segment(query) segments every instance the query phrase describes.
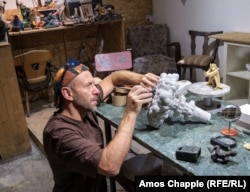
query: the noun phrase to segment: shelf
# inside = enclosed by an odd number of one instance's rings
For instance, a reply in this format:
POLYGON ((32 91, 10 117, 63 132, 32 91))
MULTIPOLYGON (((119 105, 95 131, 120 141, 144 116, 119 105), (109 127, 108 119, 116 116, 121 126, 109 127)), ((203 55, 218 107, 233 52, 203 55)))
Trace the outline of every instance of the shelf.
MULTIPOLYGON (((119 52, 125 50, 124 23, 122 19, 118 20, 106 21, 100 21, 89 24, 78 24, 71 26, 61 26, 53 28, 43 29, 35 29, 27 31, 14 32, 10 32, 8 39, 10 43, 12 48, 13 56, 35 49, 47 49, 53 51, 53 59, 52 64, 57 68, 66 63, 69 58, 76 58, 83 62, 87 65, 92 69, 93 69, 90 64, 96 53, 101 50, 102 53, 119 52)), ((103 78, 107 73, 102 73, 100 78, 103 78)))
POLYGON ((117 22, 121 22, 124 20, 120 19, 114 19, 110 21, 99 21, 91 23, 82 23, 76 24, 69 26, 63 26, 65 25, 49 28, 45 28, 33 29, 27 30, 16 32, 9 32, 8 35, 11 36, 30 35, 28 34, 40 33, 52 31, 65 30, 80 27, 85 27, 97 25, 112 24, 117 22))
POLYGON ((248 71, 238 71, 234 72, 230 72, 226 74, 229 76, 235 77, 243 79, 250 80, 250 72, 248 71))
POLYGON ((227 102, 240 106, 248 103, 248 99, 247 98, 245 99, 237 99, 231 100, 227 100, 227 102))
POLYGON ((242 44, 250 44, 250 33, 238 32, 228 32, 220 34, 219 34, 208 36, 211 38, 213 38, 221 40, 226 42, 230 42, 242 44))

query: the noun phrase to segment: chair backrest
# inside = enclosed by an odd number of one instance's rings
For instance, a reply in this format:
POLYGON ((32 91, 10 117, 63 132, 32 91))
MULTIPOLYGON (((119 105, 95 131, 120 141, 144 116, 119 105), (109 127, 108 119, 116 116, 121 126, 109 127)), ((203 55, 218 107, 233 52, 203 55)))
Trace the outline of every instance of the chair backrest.
POLYGON ((129 46, 131 46, 132 50, 132 54, 133 58, 139 57, 141 56, 157 54, 162 54, 166 55, 167 53, 167 36, 168 32, 167 25, 165 24, 152 24, 148 25, 134 26, 128 27, 128 42, 129 46))
POLYGON ((48 50, 34 50, 15 56, 14 58, 14 62, 15 66, 22 66, 26 77, 28 82, 31 83, 35 83, 43 81, 46 79, 46 72, 47 62, 51 60, 52 58, 52 52, 48 50))
POLYGON ((212 35, 216 34, 223 33, 223 31, 215 31, 207 32, 201 31, 189 30, 189 34, 191 38, 191 46, 190 44, 191 50, 191 55, 196 55, 197 43, 197 37, 201 37, 203 38, 202 49, 202 55, 209 55, 214 57, 215 58, 216 58, 218 50, 219 45, 219 41, 220 40, 216 39, 212 41, 208 41, 210 40, 209 36, 212 35))
POLYGON ((96 54, 95 57, 95 68, 97 72, 109 72, 114 71, 127 69, 131 69, 132 67, 132 59, 131 52, 129 51, 124 51, 122 52, 118 52, 106 53, 96 54))

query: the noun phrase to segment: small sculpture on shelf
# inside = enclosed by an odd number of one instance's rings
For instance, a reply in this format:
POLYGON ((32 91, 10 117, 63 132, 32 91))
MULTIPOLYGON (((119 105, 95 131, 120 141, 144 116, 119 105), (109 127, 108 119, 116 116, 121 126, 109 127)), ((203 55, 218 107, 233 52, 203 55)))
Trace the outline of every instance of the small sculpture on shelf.
POLYGON ((249 71, 250 73, 250 63, 246 63, 246 66, 245 64, 247 71, 249 71))
POLYGON ((204 74, 205 77, 208 77, 208 80, 207 85, 211 86, 216 89, 222 89, 222 87, 220 81, 220 75, 219 70, 220 70, 215 63, 211 63, 209 68, 204 74))
POLYGON ((13 27, 12 25, 12 30, 13 32, 17 32, 24 29, 23 28, 22 22, 19 18, 18 15, 14 15, 14 18, 12 22, 13 27))
POLYGON ((4 14, 5 10, 5 7, 6 1, 0 1, 0 13, 3 14, 4 14))
POLYGON ((29 8, 25 5, 24 4, 23 2, 16 0, 16 4, 19 9, 20 9, 21 13, 21 14, 23 18, 22 22, 23 28, 29 28, 31 27, 31 23, 30 16, 31 9, 29 8))
POLYGON ((5 7, 6 1, 0 1, 0 41, 8 41, 7 33, 8 29, 10 29, 11 28, 11 24, 9 23, 5 17, 4 12, 5 14, 5 7))

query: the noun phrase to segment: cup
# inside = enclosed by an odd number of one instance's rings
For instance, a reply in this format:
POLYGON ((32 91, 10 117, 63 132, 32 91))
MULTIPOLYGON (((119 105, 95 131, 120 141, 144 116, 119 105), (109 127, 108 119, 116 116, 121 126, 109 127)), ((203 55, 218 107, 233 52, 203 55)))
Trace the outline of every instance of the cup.
POLYGON ((111 94, 112 100, 112 104, 115 106, 125 106, 127 101, 127 95, 115 94, 117 93, 113 93, 111 94))

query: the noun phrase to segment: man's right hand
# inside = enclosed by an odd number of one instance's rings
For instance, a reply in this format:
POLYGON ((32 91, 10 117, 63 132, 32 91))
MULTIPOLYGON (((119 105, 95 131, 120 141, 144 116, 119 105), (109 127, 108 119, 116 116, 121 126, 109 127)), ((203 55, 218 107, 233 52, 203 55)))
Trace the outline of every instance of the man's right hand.
POLYGON ((135 85, 130 91, 127 98, 127 102, 126 111, 128 112, 132 112, 139 113, 141 111, 142 105, 146 103, 150 103, 152 100, 153 92, 148 89, 140 85, 135 85))

